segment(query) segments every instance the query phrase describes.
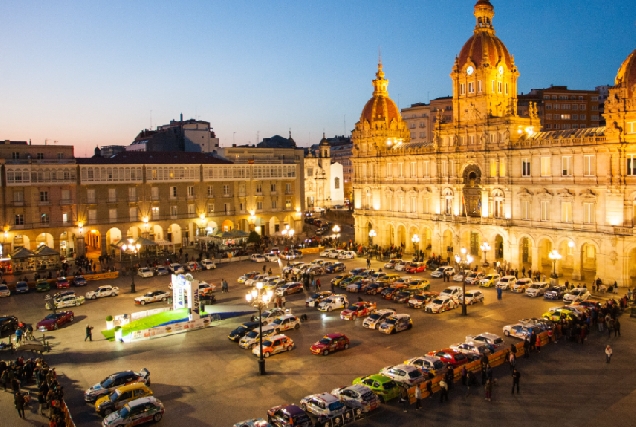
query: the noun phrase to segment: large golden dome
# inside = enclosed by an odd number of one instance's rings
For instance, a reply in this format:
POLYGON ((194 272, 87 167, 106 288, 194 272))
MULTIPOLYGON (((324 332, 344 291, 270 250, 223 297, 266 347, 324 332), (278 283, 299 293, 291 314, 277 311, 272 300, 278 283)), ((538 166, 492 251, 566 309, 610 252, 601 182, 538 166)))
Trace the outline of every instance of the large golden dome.
POLYGON ((621 65, 615 79, 615 86, 621 86, 627 90, 627 95, 630 99, 636 95, 636 50, 634 50, 626 59, 621 65))
POLYGON ((464 69, 469 65, 479 68, 483 66, 493 66, 504 65, 509 69, 514 68, 514 60, 501 40, 496 36, 492 21, 494 14, 494 8, 489 0, 478 0, 474 8, 474 14, 477 20, 473 36, 469 38, 462 48, 457 59, 456 63, 460 70, 464 69))
POLYGON ((375 80, 373 80, 374 89, 373 96, 364 106, 360 119, 361 124, 368 120, 369 123, 380 120, 389 123, 393 120, 399 121, 401 117, 397 105, 390 98, 388 94, 388 85, 389 81, 384 77, 384 73, 382 69, 382 63, 379 62, 375 80))

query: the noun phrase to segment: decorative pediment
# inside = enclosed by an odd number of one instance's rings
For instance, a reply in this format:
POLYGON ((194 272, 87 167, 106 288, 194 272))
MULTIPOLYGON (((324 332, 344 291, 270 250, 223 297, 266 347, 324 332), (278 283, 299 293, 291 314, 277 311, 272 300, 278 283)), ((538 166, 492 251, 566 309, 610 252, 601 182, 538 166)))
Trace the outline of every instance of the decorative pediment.
POLYGON ((575 194, 573 193, 568 189, 564 189, 566 188, 558 190, 557 189, 557 194, 559 197, 566 198, 570 198, 574 197, 575 194))
POLYGON ((549 191, 545 188, 542 189, 538 191, 537 191, 536 195, 539 197, 552 197, 555 195, 549 191))
POLYGON ((530 197, 534 195, 534 193, 530 191, 526 188, 521 188, 518 195, 521 197, 530 197))
POLYGON ((584 189, 579 195, 580 197, 589 198, 596 198, 596 194, 590 189, 584 189))

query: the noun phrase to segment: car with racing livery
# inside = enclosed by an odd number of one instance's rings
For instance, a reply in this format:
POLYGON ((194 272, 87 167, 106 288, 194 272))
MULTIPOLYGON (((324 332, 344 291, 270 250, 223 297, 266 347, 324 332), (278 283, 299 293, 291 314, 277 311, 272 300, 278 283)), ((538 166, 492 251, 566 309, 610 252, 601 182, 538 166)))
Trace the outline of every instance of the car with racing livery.
POLYGON ((394 334, 403 331, 412 329, 413 323, 410 315, 406 314, 394 314, 386 318, 378 328, 379 331, 386 334, 394 334))
POLYGON ((472 336, 465 336, 465 342, 472 343, 480 343, 487 344, 494 347, 496 350, 503 346, 504 342, 502 338, 497 335, 488 332, 484 332, 484 333, 472 336))
POLYGON ((141 296, 135 298, 134 301, 136 305, 144 305, 148 303, 159 302, 165 302, 170 296, 170 292, 162 290, 153 290, 155 291, 150 291, 141 296))
POLYGON ((331 291, 320 291, 313 294, 308 298, 306 300, 306 306, 309 307, 317 307, 319 303, 333 294, 331 291))
MULTIPOLYGON (((259 344, 260 340, 260 331, 258 327, 248 332, 243 336, 239 339, 238 343, 240 348, 247 349, 252 349, 259 344)), ((262 330, 263 339, 267 338, 275 334, 275 328, 270 325, 263 325, 262 330)))
POLYGON ((438 292, 429 291, 425 291, 414 295, 407 301, 407 305, 411 308, 415 308, 418 309, 423 308, 431 301, 439 296, 438 292))
POLYGON ((404 364, 411 365, 415 366, 423 372, 429 373, 433 375, 437 375, 445 370, 447 364, 445 363, 438 357, 425 355, 426 356, 422 356, 413 358, 404 361, 404 364))
POLYGON ((341 313, 341 319, 346 320, 353 320, 367 316, 377 309, 377 305, 373 302, 363 301, 361 302, 356 302, 349 305, 347 309, 343 310, 341 313))
POLYGON ((349 303, 346 295, 340 294, 333 294, 319 303, 318 310, 323 311, 330 311, 338 309, 343 309, 348 306, 349 303))
POLYGON ((479 286, 487 288, 494 287, 500 279, 500 275, 495 273, 485 275, 482 279, 479 280, 479 286))
POLYGON ((364 319, 363 323, 363 327, 371 329, 378 329, 380 325, 384 322, 384 320, 393 315, 397 312, 393 309, 380 309, 371 314, 366 318, 364 319))
POLYGON ((409 386, 417 385, 425 380, 425 378, 420 370, 416 366, 405 364, 399 364, 401 365, 389 366, 382 369, 379 374, 390 378, 396 382, 402 384, 409 386))
POLYGON ((100 382, 94 385, 85 391, 84 396, 84 401, 93 403, 102 396, 108 395, 117 388, 126 385, 136 383, 143 383, 148 386, 150 385, 150 373, 145 367, 137 373, 131 370, 118 372, 110 375, 100 382))
MULTIPOLYGON (((277 354, 283 352, 291 351, 294 347, 294 343, 292 339, 283 334, 275 334, 262 341, 262 345, 263 357, 267 358, 272 355, 277 354)), ((255 345, 252 350, 252 354, 257 357, 260 357, 261 353, 260 345, 255 345)))
POLYGON ((558 300, 562 299, 565 294, 567 290, 564 285, 558 285, 556 286, 552 286, 545 290, 544 295, 544 299, 551 300, 558 300))
POLYGON ((589 291, 585 288, 576 288, 572 289, 563 296, 563 302, 568 303, 586 301, 591 295, 589 291))
POLYGON ((456 351, 450 348, 435 351, 431 351, 427 353, 429 356, 433 356, 437 357, 445 363, 452 366, 456 368, 460 366, 469 362, 468 357, 463 353, 459 351, 456 351))
POLYGON ((100 417, 107 417, 112 413, 121 409, 128 403, 134 400, 153 395, 153 392, 143 383, 135 383, 119 387, 113 391, 110 395, 106 395, 99 398, 94 404, 95 410, 100 417))
POLYGON ((162 419, 165 410, 163 404, 153 396, 149 396, 133 400, 128 403, 118 411, 112 413, 105 418, 102 423, 103 427, 122 427, 135 426, 152 422, 157 423, 162 419))
POLYGON ((283 331, 294 329, 300 329, 300 319, 295 316, 290 314, 286 314, 275 319, 275 320, 269 324, 274 327, 275 331, 277 334, 283 331))
POLYGON ((311 345, 310 350, 312 354, 325 356, 335 351, 341 350, 345 350, 349 348, 350 342, 347 336, 341 333, 331 333, 333 334, 328 334, 315 343, 311 345))
MULTIPOLYGON (((482 302, 483 304, 484 300, 484 296, 483 292, 477 289, 473 290, 469 290, 467 291, 465 296, 466 304, 472 305, 476 303, 482 302)), ((464 298, 464 296, 460 296, 459 299, 460 302, 463 302, 464 298)))
POLYGON ((306 412, 299 407, 293 404, 291 405, 280 405, 268 409, 268 423, 275 427, 312 427, 313 424, 306 412))
POLYGON ((300 400, 300 407, 305 411, 315 416, 320 417, 333 418, 344 414, 346 407, 337 397, 329 393, 322 393, 306 396, 300 400))
POLYGON ((378 396, 381 402, 387 402, 400 396, 401 387, 392 379, 383 375, 377 374, 364 377, 355 378, 352 383, 355 385, 360 384, 370 388, 372 392, 378 396))
POLYGON ((94 300, 98 298, 107 297, 114 297, 119 295, 119 288, 115 286, 109 285, 102 285, 93 291, 88 291, 86 294, 86 299, 94 300))
POLYGON ((428 303, 424 308, 425 312, 430 313, 441 313, 455 308, 459 306, 459 302, 457 298, 452 296, 439 294, 439 296, 428 303))
POLYGON ((378 408, 380 404, 380 398, 368 387, 361 384, 357 384, 349 386, 341 387, 331 390, 331 394, 335 396, 348 407, 361 409, 363 413, 369 412, 378 408))
POLYGON ((549 290, 549 284, 545 282, 532 282, 528 287, 525 292, 525 295, 529 297, 536 297, 545 295, 545 291, 549 290))
POLYGON ((244 336, 249 332, 258 328, 260 322, 255 322, 249 321, 251 322, 245 322, 240 325, 229 333, 228 338, 232 341, 237 342, 244 336))

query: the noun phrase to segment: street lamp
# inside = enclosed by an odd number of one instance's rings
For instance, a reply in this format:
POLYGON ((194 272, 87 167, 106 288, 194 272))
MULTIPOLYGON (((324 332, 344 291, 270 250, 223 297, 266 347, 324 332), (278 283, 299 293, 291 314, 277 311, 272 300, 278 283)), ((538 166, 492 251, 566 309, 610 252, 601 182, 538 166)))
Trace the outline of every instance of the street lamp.
POLYGON ((558 276, 556 272, 556 262, 562 258, 561 254, 555 249, 550 252, 548 256, 550 260, 551 259, 553 263, 553 272, 551 276, 553 278, 557 280, 558 276))
POLYGON ((372 247, 373 243, 373 238, 376 237, 377 234, 375 230, 371 229, 373 230, 370 230, 368 236, 369 234, 369 243, 372 247))
POLYGON ((416 262, 419 261, 419 253, 418 248, 420 240, 419 236, 416 234, 415 233, 412 237, 412 241, 414 249, 415 255, 415 260, 416 262))
POLYGON ((132 280, 131 287, 131 293, 136 293, 135 284, 135 274, 133 270, 133 259, 134 255, 139 253, 141 246, 139 243, 133 245, 133 238, 128 238, 128 244, 122 245, 121 249, 130 255, 130 268, 132 280))
MULTIPOLYGON (((463 265, 462 271, 465 273, 466 268, 469 268, 474 259, 470 254, 467 254, 467 249, 462 247, 461 252, 462 256, 456 255, 455 260, 459 267, 463 265)), ((465 316, 467 315, 466 300, 465 294, 466 292, 466 282, 465 277, 463 277, 462 284, 462 315, 465 316)))
POLYGON ((484 242, 480 245, 480 249, 482 250, 484 256, 484 260, 483 264, 484 266, 488 266, 487 257, 487 252, 490 251, 491 248, 488 242, 484 242))
POLYGON ((258 362, 260 375, 265 375, 265 363, 263 349, 262 317, 262 310, 267 307, 268 303, 272 300, 273 294, 272 290, 264 290, 262 282, 257 282, 256 287, 246 294, 245 298, 252 306, 258 309, 259 315, 259 358, 258 362))
POLYGON ((332 229, 332 230, 334 234, 334 238, 336 242, 336 248, 337 246, 340 235, 341 228, 336 223, 332 229))

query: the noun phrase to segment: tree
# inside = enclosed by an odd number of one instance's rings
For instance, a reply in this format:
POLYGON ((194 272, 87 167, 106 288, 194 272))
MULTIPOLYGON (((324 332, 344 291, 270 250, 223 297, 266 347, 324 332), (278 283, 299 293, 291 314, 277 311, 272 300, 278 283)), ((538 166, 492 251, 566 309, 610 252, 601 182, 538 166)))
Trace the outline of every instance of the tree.
POLYGON ((259 245, 261 240, 261 238, 259 234, 255 231, 251 231, 248 237, 247 242, 249 243, 253 243, 257 245, 259 245))

